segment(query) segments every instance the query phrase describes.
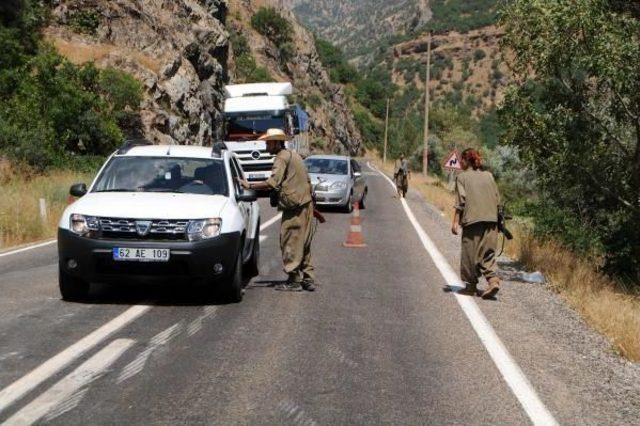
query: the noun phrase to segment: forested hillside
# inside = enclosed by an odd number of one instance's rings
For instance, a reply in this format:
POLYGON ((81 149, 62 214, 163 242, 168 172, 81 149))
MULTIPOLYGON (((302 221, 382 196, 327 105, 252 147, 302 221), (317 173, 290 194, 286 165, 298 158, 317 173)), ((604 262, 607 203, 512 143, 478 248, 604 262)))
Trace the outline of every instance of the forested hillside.
MULTIPOLYGON (((505 199, 514 211, 534 221, 536 235, 554 237, 614 275, 640 281, 640 236, 637 232, 640 179, 638 137, 638 71, 640 67, 638 18, 640 8, 637 3, 612 0, 549 1, 521 1, 500 2, 494 1, 429 1, 431 20, 409 31, 401 30, 376 41, 366 67, 343 39, 332 39, 345 49, 342 66, 347 67, 351 58, 361 71, 349 84, 354 112, 368 147, 381 149, 386 100, 390 99, 389 155, 393 158, 404 152, 419 166, 423 136, 424 85, 428 31, 433 31, 431 76, 430 169, 439 174, 443 157, 452 148, 481 147, 488 165, 498 177, 505 199)), ((349 10, 332 7, 336 2, 317 2, 326 19, 334 18, 335 25, 349 27, 351 21, 343 16, 349 10)), ((295 10, 312 27, 305 8, 298 2, 295 10)), ((374 14, 358 15, 357 20, 370 20, 368 27, 375 21, 374 14)))

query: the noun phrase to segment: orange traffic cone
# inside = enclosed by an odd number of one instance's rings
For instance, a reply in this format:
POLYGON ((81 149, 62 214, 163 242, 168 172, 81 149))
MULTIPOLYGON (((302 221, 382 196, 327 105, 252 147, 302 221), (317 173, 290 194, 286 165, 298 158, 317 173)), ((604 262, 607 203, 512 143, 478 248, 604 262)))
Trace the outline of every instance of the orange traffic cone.
POLYGON ((367 246, 364 241, 362 233, 361 220, 360 216, 359 203, 355 202, 354 205, 353 215, 352 216, 349 235, 348 233, 346 242, 343 243, 343 246, 349 248, 363 248, 367 246))

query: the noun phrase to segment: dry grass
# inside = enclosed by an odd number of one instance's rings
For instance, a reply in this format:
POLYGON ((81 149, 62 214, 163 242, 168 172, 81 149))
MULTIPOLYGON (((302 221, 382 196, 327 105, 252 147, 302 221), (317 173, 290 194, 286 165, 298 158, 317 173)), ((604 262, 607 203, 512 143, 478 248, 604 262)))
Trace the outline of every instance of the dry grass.
POLYGON ((0 192, 3 196, 0 200, 0 250, 13 246, 53 237, 56 233, 58 220, 67 203, 68 192, 71 184, 78 182, 89 182, 91 176, 65 171, 56 171, 46 175, 32 175, 24 170, 18 170, 7 162, 0 160, 0 192), (47 210, 47 220, 42 220, 40 216, 39 203, 39 198, 45 198, 47 210))
POLYGON ((640 296, 632 290, 598 272, 594 266, 595 262, 580 258, 554 240, 542 241, 533 237, 526 227, 519 225, 513 227, 517 236, 514 243, 510 245, 509 255, 519 260, 528 270, 539 270, 544 273, 552 288, 560 293, 585 319, 589 324, 608 338, 617 352, 632 361, 640 361, 640 296))
POLYGON ((160 72, 161 64, 158 60, 141 52, 129 49, 124 50, 114 45, 95 43, 89 44, 84 41, 69 41, 54 35, 48 35, 48 39, 56 48, 58 52, 73 63, 78 65, 90 62, 100 63, 110 57, 117 57, 131 60, 157 75, 160 72))
MULTIPOLYGON (((581 258, 555 241, 551 240, 542 241, 533 237, 530 231, 531 225, 525 222, 514 221, 509 224, 510 229, 514 235, 514 239, 506 245, 505 252, 508 256, 521 262, 526 269, 531 271, 536 270, 543 272, 551 288, 561 294, 573 308, 577 310, 589 324, 609 339, 612 345, 619 354, 633 361, 640 362, 640 296, 637 291, 625 287, 597 271, 596 262, 581 258)), ((454 201, 454 196, 440 180, 432 177, 426 178, 419 174, 414 174, 409 186, 420 191, 430 203, 452 218, 454 201)), ((375 165, 388 173, 393 173, 394 165, 391 160, 384 164, 377 153, 371 152, 366 155, 375 165)))

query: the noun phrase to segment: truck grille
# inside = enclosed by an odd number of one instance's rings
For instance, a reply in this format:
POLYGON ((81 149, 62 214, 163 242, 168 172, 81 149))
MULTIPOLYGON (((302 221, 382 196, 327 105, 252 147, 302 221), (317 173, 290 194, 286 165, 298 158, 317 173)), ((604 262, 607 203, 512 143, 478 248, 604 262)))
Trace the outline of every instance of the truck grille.
POLYGON ((273 166, 271 165, 273 164, 266 163, 258 164, 244 163, 240 165, 245 173, 256 172, 271 171, 273 166))
POLYGON ((139 234, 136 225, 136 219, 116 218, 99 218, 100 229, 99 234, 99 238, 106 239, 123 239, 153 241, 161 241, 165 240, 174 241, 187 241, 187 236, 186 232, 190 220, 150 220, 151 223, 149 231, 144 235, 139 234))

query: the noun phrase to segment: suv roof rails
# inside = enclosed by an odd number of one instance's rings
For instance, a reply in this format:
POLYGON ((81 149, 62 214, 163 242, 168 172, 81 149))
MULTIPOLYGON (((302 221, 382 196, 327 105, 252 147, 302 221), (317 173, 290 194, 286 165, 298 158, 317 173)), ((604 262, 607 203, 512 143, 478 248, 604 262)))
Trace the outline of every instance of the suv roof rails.
POLYGON ((212 157, 222 157, 222 151, 223 151, 228 149, 225 143, 223 142, 215 142, 212 146, 212 157))
POLYGON ((119 155, 123 155, 127 153, 128 151, 134 147, 139 146, 146 146, 153 145, 153 143, 152 142, 145 139, 133 139, 129 140, 126 140, 120 148, 118 149, 117 154, 119 155))

